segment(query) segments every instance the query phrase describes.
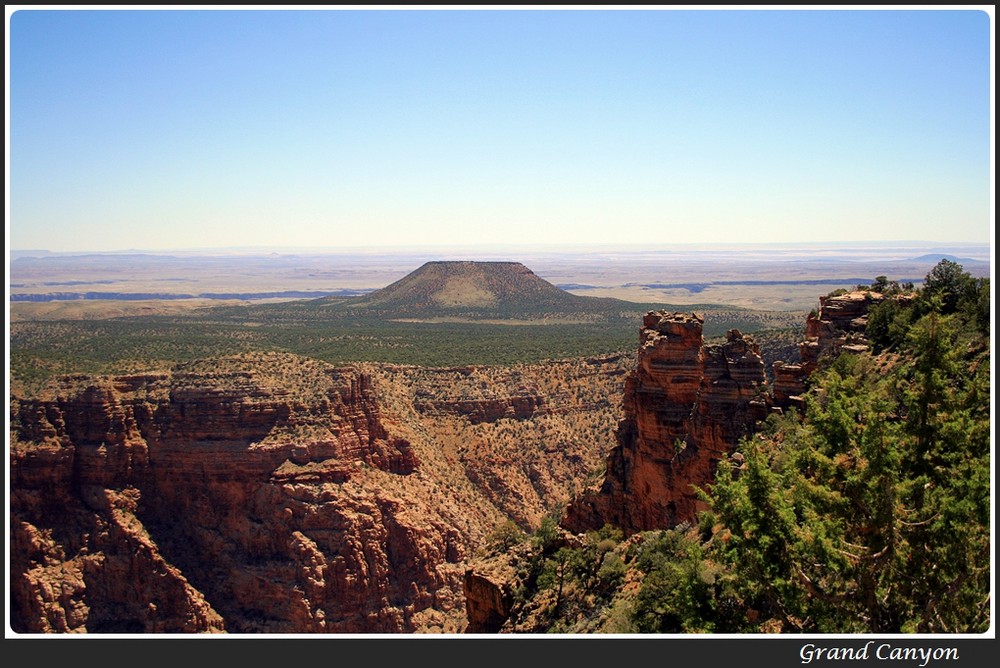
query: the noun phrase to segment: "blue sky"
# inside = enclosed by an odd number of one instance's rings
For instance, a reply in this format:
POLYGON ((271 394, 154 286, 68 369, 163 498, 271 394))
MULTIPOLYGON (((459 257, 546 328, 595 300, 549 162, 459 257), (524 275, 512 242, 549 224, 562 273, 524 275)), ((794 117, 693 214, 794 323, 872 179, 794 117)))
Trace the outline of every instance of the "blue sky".
POLYGON ((335 247, 425 244, 657 244, 731 242, 823 242, 913 239, 946 242, 990 242, 992 234, 991 14, 981 10, 693 10, 397 10, 81 11, 8 8, 8 248, 65 251, 262 246, 335 247))

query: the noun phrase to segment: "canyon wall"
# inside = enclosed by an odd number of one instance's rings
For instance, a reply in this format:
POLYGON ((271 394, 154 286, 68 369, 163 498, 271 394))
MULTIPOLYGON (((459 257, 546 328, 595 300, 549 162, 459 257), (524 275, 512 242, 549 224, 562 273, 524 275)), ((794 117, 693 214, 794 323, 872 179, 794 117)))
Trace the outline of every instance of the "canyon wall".
MULTIPOLYGON (((820 296, 819 308, 810 313, 806 322, 804 339, 799 345, 799 362, 776 362, 773 367, 773 396, 775 405, 781 408, 794 408, 800 410, 804 408, 802 396, 806 390, 808 378, 817 368, 822 358, 835 356, 845 352, 859 354, 870 350, 866 334, 869 310, 886 299, 883 294, 867 290, 858 290, 837 295, 820 296)), ((905 303, 912 299, 912 295, 895 295, 891 298, 905 303)))
POLYGON ((543 517, 567 503, 575 492, 590 484, 605 455, 621 413, 621 392, 632 358, 614 355, 575 360, 553 360, 543 364, 506 367, 475 366, 433 369, 406 367, 384 367, 379 371, 385 385, 398 395, 392 402, 395 414, 408 415, 402 422, 420 425, 421 432, 433 441, 433 448, 423 457, 438 457, 433 469, 452 472, 461 478, 454 483, 470 484, 482 495, 482 501, 519 525, 524 532, 537 528, 543 517))
POLYGON ((739 439, 751 432, 756 421, 766 417, 770 401, 765 388, 764 364, 754 340, 734 329, 728 333, 724 344, 705 345, 702 336, 703 319, 697 314, 659 312, 646 315, 641 330, 637 369, 625 382, 624 417, 617 430, 617 443, 608 457, 604 482, 600 489, 586 492, 569 504, 562 525, 575 532, 595 530, 609 522, 629 533, 672 526, 695 518, 702 505, 695 490, 711 482, 716 465, 722 456, 733 451, 739 439))
POLYGON ((386 481, 414 476, 421 466, 408 441, 383 417, 372 390, 371 377, 357 369, 338 370, 287 355, 232 362, 218 361, 170 374, 64 378, 44 396, 11 401, 11 627, 18 632, 393 632, 413 630, 421 611, 462 609, 460 563, 469 546, 425 489, 406 494, 386 481))
POLYGON ((555 503, 563 503, 595 468, 616 421, 625 360, 615 357, 508 368, 428 369, 369 364, 340 368, 288 354, 257 354, 189 363, 164 373, 117 376, 62 376, 30 396, 13 396, 10 405, 10 626, 16 633, 409 633, 460 632, 465 627, 464 563, 495 527, 513 517, 527 530, 555 503))

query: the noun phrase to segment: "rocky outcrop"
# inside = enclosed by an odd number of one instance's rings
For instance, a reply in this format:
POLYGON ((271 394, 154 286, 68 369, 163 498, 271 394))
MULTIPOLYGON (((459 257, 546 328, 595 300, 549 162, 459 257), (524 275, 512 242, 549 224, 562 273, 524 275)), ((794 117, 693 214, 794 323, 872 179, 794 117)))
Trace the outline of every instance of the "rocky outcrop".
POLYGON ((561 373, 564 387, 542 387, 536 377, 527 377, 516 368, 508 370, 500 368, 469 366, 422 370, 419 390, 414 391, 413 406, 421 415, 436 418, 451 416, 463 418, 472 424, 493 423, 506 419, 522 421, 547 415, 561 415, 607 408, 611 402, 606 394, 599 392, 590 398, 590 404, 581 403, 582 394, 567 385, 574 379, 582 381, 589 377, 597 384, 603 386, 609 379, 613 380, 624 374, 622 356, 614 355, 571 361, 553 361, 548 364, 558 372, 559 367, 572 367, 561 373))
POLYGON ((803 374, 807 377, 817 368, 820 358, 827 355, 836 355, 842 352, 863 352, 869 349, 865 333, 870 308, 886 299, 882 294, 864 290, 837 295, 820 297, 820 308, 810 314, 807 320, 805 341, 800 344, 800 354, 803 374))
POLYGON ((492 396, 435 398, 432 390, 420 390, 414 402, 415 409, 422 414, 435 416, 450 415, 467 418, 472 424, 492 423, 504 418, 519 420, 526 420, 536 415, 547 412, 545 399, 534 388, 518 387, 514 391, 492 392, 492 396))
POLYGON ((808 378, 819 366, 821 359, 835 356, 845 352, 859 354, 871 350, 866 334, 870 309, 888 299, 894 299, 904 304, 912 300, 913 294, 900 294, 889 297, 869 290, 857 290, 852 292, 822 296, 819 307, 807 317, 805 338, 799 345, 800 362, 794 363, 779 361, 773 364, 773 397, 775 406, 782 408, 792 407, 802 411, 804 407, 803 396, 806 390, 808 378))
POLYGON ((412 476, 421 466, 409 443, 382 414, 368 375, 357 369, 336 369, 290 356, 260 356, 255 359, 218 360, 165 374, 64 378, 39 397, 12 399, 10 467, 11 557, 11 627, 17 632, 410 632, 422 611, 461 609, 462 566, 469 543, 416 479, 412 495, 391 479, 412 476))
POLYGON ((803 365, 799 363, 789 363, 782 361, 775 361, 772 368, 774 380, 772 386, 772 394, 775 406, 782 408, 793 407, 800 410, 804 409, 804 401, 803 396, 806 391, 807 374, 803 365))
POLYGON ((694 520, 702 505, 695 490, 711 482, 717 462, 735 448, 740 438, 752 432, 755 422, 766 416, 770 400, 765 391, 764 365, 758 348, 751 338, 734 329, 728 333, 724 344, 704 345, 702 334, 703 318, 695 314, 658 312, 646 314, 641 332, 637 369, 625 382, 624 417, 617 430, 617 444, 608 457, 604 483, 600 489, 587 491, 569 504, 562 525, 575 532, 597 529, 609 522, 630 533, 673 526, 681 522, 694 520))
POLYGON ((500 573, 487 571, 481 566, 467 569, 464 579, 464 591, 468 623, 465 632, 474 634, 489 633, 498 633, 510 616, 514 600, 510 584, 516 578, 512 568, 508 568, 500 573))

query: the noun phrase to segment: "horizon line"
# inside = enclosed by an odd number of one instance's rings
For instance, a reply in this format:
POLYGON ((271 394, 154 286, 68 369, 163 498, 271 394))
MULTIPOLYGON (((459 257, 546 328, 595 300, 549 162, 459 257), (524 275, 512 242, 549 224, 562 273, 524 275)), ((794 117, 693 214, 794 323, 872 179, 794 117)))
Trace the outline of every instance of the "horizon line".
POLYGON ((281 245, 190 246, 165 248, 130 248, 74 250, 53 250, 45 248, 8 248, 8 255, 42 254, 47 255, 92 255, 198 253, 258 253, 277 254, 284 252, 325 254, 363 252, 398 252, 423 253, 441 250, 457 250, 474 249, 498 252, 508 250, 545 252, 613 249, 618 250, 645 251, 670 249, 779 247, 804 248, 848 246, 853 247, 931 247, 935 246, 954 247, 993 247, 992 241, 949 241, 909 239, 905 240, 849 240, 827 241, 681 242, 663 243, 613 242, 602 243, 582 242, 552 243, 464 243, 377 245, 318 246, 281 245))

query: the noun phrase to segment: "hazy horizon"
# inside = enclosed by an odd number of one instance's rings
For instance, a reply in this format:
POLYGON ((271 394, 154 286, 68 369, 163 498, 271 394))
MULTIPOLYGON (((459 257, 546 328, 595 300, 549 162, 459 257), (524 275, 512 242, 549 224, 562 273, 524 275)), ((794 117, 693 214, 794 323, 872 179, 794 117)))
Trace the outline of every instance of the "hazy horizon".
POLYGON ((211 248, 386 248, 459 245, 468 246, 662 245, 724 243, 906 243, 911 239, 947 237, 938 245, 992 242, 991 6, 956 9, 816 9, 766 10, 641 8, 379 9, 24 9, 8 6, 7 246, 56 252, 163 251, 211 248))
POLYGON ((849 240, 798 242, 790 241, 704 242, 670 243, 576 243, 572 242, 542 244, 518 243, 487 244, 439 243, 398 245, 313 246, 275 245, 253 245, 205 246, 154 248, 111 248, 57 251, 46 248, 8 248, 11 254, 41 253, 55 255, 148 253, 153 254, 188 253, 278 254, 283 253, 382 253, 401 252, 424 253, 439 250, 449 252, 468 250, 490 252, 520 251, 527 252, 560 252, 619 251, 626 252, 691 251, 764 248, 780 248, 810 250, 837 248, 871 250, 884 248, 899 251, 940 248, 953 249, 965 248, 987 251, 992 249, 992 242, 920 240, 916 239, 896 240, 849 240))
MULTIPOLYGON (((974 276, 992 274, 992 247, 986 244, 963 245, 922 242, 898 242, 883 244, 874 243, 625 245, 493 246, 427 246, 356 248, 257 248, 61 253, 10 251, 8 301, 19 304, 17 317, 65 317, 80 310, 79 300, 118 300, 112 312, 119 313, 121 300, 168 300, 154 306, 142 301, 140 309, 172 310, 177 299, 290 299, 353 295, 384 288, 431 262, 518 263, 559 288, 581 296, 617 298, 633 302, 684 304, 715 302, 743 308, 782 311, 811 309, 821 292, 871 283, 878 275, 916 284, 942 259, 956 261, 974 276), (50 312, 49 302, 67 304, 50 312)), ((99 303, 90 313, 103 312, 99 303)))

